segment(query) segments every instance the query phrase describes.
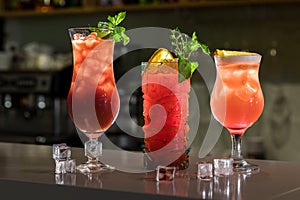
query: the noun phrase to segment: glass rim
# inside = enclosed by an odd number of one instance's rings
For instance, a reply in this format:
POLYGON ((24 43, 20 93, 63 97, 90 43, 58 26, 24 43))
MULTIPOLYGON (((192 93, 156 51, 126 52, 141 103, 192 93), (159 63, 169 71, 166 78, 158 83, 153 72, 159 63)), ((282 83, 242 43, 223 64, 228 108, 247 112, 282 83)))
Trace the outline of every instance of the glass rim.
POLYGON ((221 55, 214 55, 215 58, 221 58, 225 59, 232 58, 245 58, 258 57, 262 57, 262 55, 258 53, 251 53, 248 55, 229 55, 225 56, 221 55))
POLYGON ((91 27, 72 27, 68 28, 69 31, 76 30, 90 30, 94 29, 104 31, 110 32, 108 31, 113 31, 113 29, 109 28, 105 28, 91 27))
POLYGON ((151 66, 153 65, 159 69, 166 68, 166 67, 169 68, 176 70, 178 73, 178 61, 176 62, 153 62, 143 61, 145 62, 141 62, 140 64, 142 71, 142 72, 147 71, 149 67, 153 67, 151 66), (172 67, 175 65, 177 67, 172 67))
POLYGON ((140 63, 145 64, 153 64, 151 63, 156 64, 165 64, 172 63, 170 64, 174 63, 178 63, 178 61, 170 62, 151 62, 145 61, 140 63))
POLYGON ((114 42, 115 42, 111 34, 113 33, 113 29, 106 28, 88 27, 70 27, 72 28, 68 28, 67 31, 68 32, 71 39, 72 40, 74 40, 74 38, 73 38, 75 34, 81 34, 85 37, 89 35, 91 33, 95 32, 97 33, 97 37, 101 38, 103 40, 110 40, 114 42))
POLYGON ((214 59, 216 63, 236 63, 240 62, 253 63, 260 63, 263 56, 257 53, 252 53, 254 54, 244 55, 232 55, 226 56, 214 55, 214 59))
POLYGON ((140 64, 143 70, 146 68, 147 68, 147 66, 152 64, 157 65, 164 66, 169 64, 174 65, 172 64, 177 64, 178 66, 178 61, 174 62, 154 62, 142 61, 140 64))

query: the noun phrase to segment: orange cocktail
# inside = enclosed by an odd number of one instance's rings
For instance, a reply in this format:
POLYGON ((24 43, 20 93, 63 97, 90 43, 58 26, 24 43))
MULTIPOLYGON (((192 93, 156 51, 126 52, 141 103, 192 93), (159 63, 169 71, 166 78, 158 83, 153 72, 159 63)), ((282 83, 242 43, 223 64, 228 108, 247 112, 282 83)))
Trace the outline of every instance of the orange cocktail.
POLYGON ((221 77, 216 79, 215 88, 214 92, 213 92, 211 101, 212 111, 214 115, 221 123, 225 127, 231 130, 230 134, 243 134, 243 130, 247 129, 249 127, 258 119, 261 114, 263 110, 264 104, 264 100, 263 96, 258 79, 258 75, 259 63, 246 63, 240 62, 231 64, 232 63, 221 64, 217 66, 218 76, 221 77), (219 103, 221 98, 225 102, 219 103))
POLYGON ((262 113, 264 106, 264 99, 260 84, 258 75, 261 57, 259 54, 254 53, 219 50, 215 54, 215 58, 217 74, 215 84, 211 95, 211 99, 210 103, 212 112, 214 116, 222 125, 228 129, 232 137, 232 151, 231 155, 235 160, 235 167, 238 169, 247 168, 249 164, 248 164, 242 159, 241 152, 241 138, 246 130, 255 122, 256 122, 262 113))

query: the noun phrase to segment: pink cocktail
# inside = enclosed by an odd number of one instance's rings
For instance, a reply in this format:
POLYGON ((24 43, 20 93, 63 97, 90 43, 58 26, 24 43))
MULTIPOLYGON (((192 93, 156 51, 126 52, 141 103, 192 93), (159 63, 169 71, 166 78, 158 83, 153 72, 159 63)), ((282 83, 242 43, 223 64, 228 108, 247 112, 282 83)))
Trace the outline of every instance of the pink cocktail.
POLYGON ((261 57, 261 56, 255 53, 246 53, 243 55, 215 55, 215 58, 217 73, 216 81, 211 95, 211 99, 210 103, 212 112, 215 118, 225 127, 229 130, 232 138, 232 150, 231 155, 234 160, 235 169, 238 171, 244 171, 249 172, 254 171, 258 171, 259 167, 251 165, 244 160, 243 159, 241 153, 241 138, 245 132, 252 124, 258 120, 264 108, 264 99, 260 84, 258 75, 261 57))
POLYGON ((78 169, 84 172, 94 172, 110 167, 100 162, 99 159, 102 147, 98 140, 98 139, 114 122, 119 112, 120 102, 118 93, 115 82, 113 70, 113 63, 114 41, 110 39, 102 39, 99 34, 105 35, 106 31, 108 34, 110 30, 91 28, 73 28, 68 30, 71 38, 73 53, 73 74, 72 81, 67 100, 69 113, 76 127, 90 139, 85 145, 85 151, 88 158, 88 162, 79 166, 78 169))

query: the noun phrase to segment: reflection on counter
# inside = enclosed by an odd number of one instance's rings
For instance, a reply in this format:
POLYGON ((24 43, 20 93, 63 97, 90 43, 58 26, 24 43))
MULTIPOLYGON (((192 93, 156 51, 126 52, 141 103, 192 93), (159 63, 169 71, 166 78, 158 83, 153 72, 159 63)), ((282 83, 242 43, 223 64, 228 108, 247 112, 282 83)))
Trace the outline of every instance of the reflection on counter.
MULTIPOLYGON (((184 171, 186 172, 177 173, 175 177, 174 181, 164 181, 160 182, 155 180, 155 172, 149 172, 145 174, 143 178, 139 177, 137 178, 133 173, 130 181, 134 182, 139 181, 140 189, 135 191, 148 194, 157 194, 160 196, 170 196, 183 197, 187 198, 192 195, 196 196, 202 199, 242 199, 248 196, 249 194, 245 192, 247 181, 251 179, 251 176, 246 174, 236 174, 229 176, 216 176, 210 180, 204 180, 196 179, 191 171, 184 171)), ((109 173, 84 174, 78 173, 76 174, 55 174, 54 177, 56 185, 76 186, 82 184, 83 187, 98 189, 107 189, 110 185, 119 184, 108 178, 109 173)), ((110 173, 117 174, 121 176, 126 174, 119 172, 111 172, 110 173)))
POLYGON ((144 177, 144 191, 147 193, 154 193, 162 195, 188 197, 189 193, 189 188, 190 180, 192 179, 191 175, 188 171, 184 170, 182 171, 178 171, 175 173, 174 180, 170 181, 157 181, 156 178, 156 171, 146 173, 144 177))
POLYGON ((59 185, 68 185, 75 186, 76 184, 76 174, 55 174, 55 183, 59 185))

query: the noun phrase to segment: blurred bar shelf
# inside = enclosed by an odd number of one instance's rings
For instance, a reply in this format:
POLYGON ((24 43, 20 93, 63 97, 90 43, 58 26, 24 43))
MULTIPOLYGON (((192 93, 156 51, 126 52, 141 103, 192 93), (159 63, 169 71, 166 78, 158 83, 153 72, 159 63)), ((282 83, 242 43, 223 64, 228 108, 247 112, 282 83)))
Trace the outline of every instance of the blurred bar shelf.
POLYGON ((262 5, 285 4, 299 4, 300 0, 201 0, 192 2, 184 1, 176 3, 168 3, 146 4, 135 4, 108 6, 102 6, 98 5, 94 6, 79 7, 69 8, 55 8, 47 10, 28 10, 0 11, 0 17, 5 18, 40 16, 65 15, 89 14, 94 13, 104 12, 123 11, 134 11, 169 10, 175 9, 198 8, 212 7, 235 6, 245 6, 262 5))

